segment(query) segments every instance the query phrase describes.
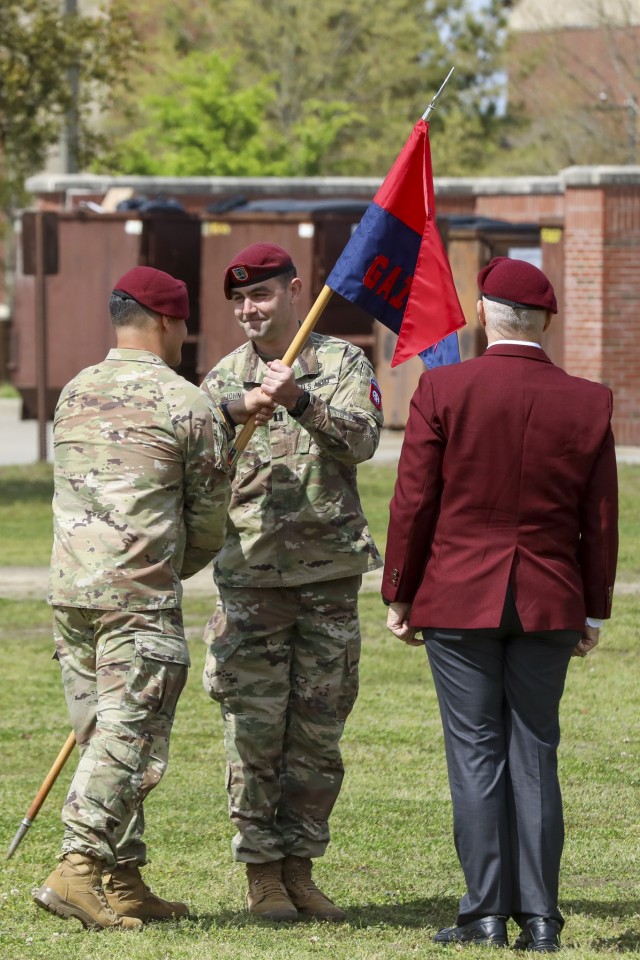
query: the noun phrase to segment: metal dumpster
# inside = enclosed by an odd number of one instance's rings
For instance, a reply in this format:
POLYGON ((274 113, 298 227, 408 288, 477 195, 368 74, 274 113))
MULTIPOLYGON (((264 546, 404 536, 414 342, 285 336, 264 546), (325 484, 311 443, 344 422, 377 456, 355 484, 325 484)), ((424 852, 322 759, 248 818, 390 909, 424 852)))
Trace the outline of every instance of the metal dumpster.
MULTIPOLYGON (((82 368, 103 358, 115 339, 107 308, 109 294, 119 276, 135 265, 149 265, 166 271, 184 280, 189 288, 191 314, 188 324, 189 337, 183 352, 182 374, 195 383, 197 349, 199 333, 200 271, 200 217, 186 214, 139 214, 135 212, 97 215, 78 210, 58 213, 58 273, 45 277, 46 333, 46 417, 51 418, 61 388, 82 368)), ((12 381, 24 398, 24 416, 36 417, 37 369, 36 344, 36 278, 24 274, 22 251, 18 250, 11 352, 12 358, 12 381)))

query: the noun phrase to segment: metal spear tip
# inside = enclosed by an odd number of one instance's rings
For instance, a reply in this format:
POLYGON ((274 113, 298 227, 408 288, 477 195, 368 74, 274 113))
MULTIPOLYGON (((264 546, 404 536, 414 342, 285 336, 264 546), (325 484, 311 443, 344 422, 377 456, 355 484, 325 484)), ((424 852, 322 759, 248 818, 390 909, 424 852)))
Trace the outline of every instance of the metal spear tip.
POLYGON ((442 84, 430 103, 422 117, 423 120, 427 120, 430 114, 436 107, 436 103, 455 69, 455 67, 452 67, 442 84))
POLYGON ((6 857, 7 860, 11 859, 15 851, 21 842, 23 838, 32 824, 32 821, 25 817, 21 822, 20 826, 14 837, 14 838, 8 850, 6 857))

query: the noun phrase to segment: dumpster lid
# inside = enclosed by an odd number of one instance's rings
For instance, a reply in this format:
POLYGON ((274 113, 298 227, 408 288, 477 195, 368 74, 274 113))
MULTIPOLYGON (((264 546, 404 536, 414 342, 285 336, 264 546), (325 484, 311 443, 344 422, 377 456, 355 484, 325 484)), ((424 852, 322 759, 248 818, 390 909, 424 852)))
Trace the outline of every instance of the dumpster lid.
POLYGON ((369 201, 350 198, 299 199, 289 198, 278 198, 248 201, 241 197, 236 197, 210 204, 206 209, 208 213, 222 213, 230 211, 246 213, 246 212, 288 213, 295 212, 312 214, 319 213, 340 213, 362 215, 369 206, 369 201))

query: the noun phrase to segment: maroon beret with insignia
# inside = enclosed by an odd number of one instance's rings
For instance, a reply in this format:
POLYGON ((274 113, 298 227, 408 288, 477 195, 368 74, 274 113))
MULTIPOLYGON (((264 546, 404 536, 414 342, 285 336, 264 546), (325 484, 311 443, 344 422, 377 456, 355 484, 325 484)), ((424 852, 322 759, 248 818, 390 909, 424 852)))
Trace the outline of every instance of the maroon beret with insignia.
POLYGON ((240 251, 227 266, 224 277, 224 290, 226 299, 231 299, 231 288, 246 286, 295 270, 291 257, 285 249, 273 243, 257 242, 240 251))
POLYGON ((162 315, 185 320, 189 318, 189 307, 187 287, 183 281, 177 279, 165 272, 146 266, 137 266, 125 273, 117 282, 114 287, 114 293, 124 293, 144 306, 162 315))
POLYGON ((504 257, 496 257, 478 273, 478 286, 484 298, 513 306, 534 309, 547 310, 554 314, 557 314, 557 303, 552 285, 544 273, 539 269, 526 261, 504 257))

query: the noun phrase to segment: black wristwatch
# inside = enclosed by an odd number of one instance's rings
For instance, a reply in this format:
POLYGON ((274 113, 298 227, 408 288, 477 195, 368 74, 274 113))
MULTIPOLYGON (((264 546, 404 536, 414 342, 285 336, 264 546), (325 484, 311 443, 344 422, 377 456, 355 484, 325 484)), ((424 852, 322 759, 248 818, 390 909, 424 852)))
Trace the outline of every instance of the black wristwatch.
POLYGON ((236 431, 235 430, 237 423, 230 413, 228 409, 228 403, 223 401, 220 405, 221 411, 228 426, 232 431, 236 431))
POLYGON ((304 391, 297 401, 293 408, 287 410, 292 417, 297 418, 301 416, 308 407, 311 398, 309 392, 304 391))

